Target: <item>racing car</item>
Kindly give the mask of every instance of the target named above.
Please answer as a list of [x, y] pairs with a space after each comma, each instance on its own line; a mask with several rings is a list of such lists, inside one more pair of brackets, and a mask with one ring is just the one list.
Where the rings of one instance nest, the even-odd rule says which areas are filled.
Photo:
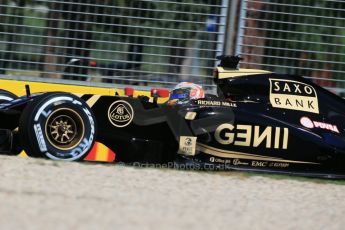
[[[345, 100], [300, 76], [280, 74], [262, 70], [237, 69], [239, 58], [232, 56], [222, 56], [221, 61], [214, 74], [214, 82], [218, 90], [212, 94], [206, 93], [196, 98], [190, 97], [192, 91], [187, 87], [170, 92], [164, 89], [151, 89], [153, 99], [146, 96], [133, 96], [134, 88], [126, 88], [124, 96], [117, 95], [103, 96], [95, 94], [76, 95], [64, 92], [51, 92], [32, 94], [27, 86], [27, 95], [18, 98], [7, 91], [0, 91], [0, 152], [4, 154], [18, 154], [23, 148], [30, 157], [43, 157], [55, 160], [76, 161], [85, 159], [96, 141], [105, 145], [116, 154], [115, 162], [163, 165], [181, 168], [216, 170], [236, 170], [270, 172], [305, 176], [335, 178], [345, 178]], [[168, 103], [179, 99], [181, 95], [185, 95], [183, 103]], [[167, 103], [157, 103], [158, 97], [167, 98]]]

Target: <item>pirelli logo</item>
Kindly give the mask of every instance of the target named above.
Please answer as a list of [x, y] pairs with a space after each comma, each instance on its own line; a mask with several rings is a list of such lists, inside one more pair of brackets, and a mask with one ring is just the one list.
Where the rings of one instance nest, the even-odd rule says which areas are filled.
[[270, 100], [272, 107], [277, 108], [285, 109], [302, 111], [314, 113], [319, 113], [318, 97], [315, 89], [310, 85], [300, 82], [291, 80], [273, 79], [269, 79], [270, 83]]

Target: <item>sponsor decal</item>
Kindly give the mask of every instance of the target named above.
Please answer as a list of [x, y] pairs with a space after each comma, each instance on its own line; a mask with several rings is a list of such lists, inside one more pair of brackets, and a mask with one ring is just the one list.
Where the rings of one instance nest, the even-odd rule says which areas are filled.
[[254, 167], [266, 167], [281, 168], [285, 168], [289, 167], [290, 164], [285, 162], [276, 162], [260, 161], [251, 161], [251, 166]]
[[211, 157], [209, 160], [210, 162], [215, 163], [227, 164], [231, 164], [231, 160], [233, 159], [224, 159], [215, 157]]
[[224, 101], [213, 101], [201, 100], [197, 100], [196, 103], [197, 105], [206, 106], [216, 106], [233, 107], [237, 107], [237, 104], [235, 103]]
[[179, 150], [178, 153], [181, 154], [185, 155], [194, 156], [195, 154], [196, 146], [196, 142], [197, 138], [196, 137], [188, 136], [180, 136]]
[[34, 124], [34, 129], [38, 145], [39, 145], [39, 148], [41, 152], [46, 152], [47, 150], [47, 148], [43, 133], [42, 129], [40, 124]]
[[111, 104], [108, 110], [108, 116], [110, 123], [117, 127], [125, 127], [129, 125], [133, 119], [134, 115], [134, 112], [132, 106], [127, 102], [123, 100], [118, 100]]
[[319, 113], [318, 97], [315, 89], [310, 85], [300, 82], [291, 80], [273, 79], [269, 79], [270, 83], [270, 100], [272, 107], [277, 108], [309, 112], [314, 113]]
[[282, 168], [286, 168], [290, 166], [290, 165], [289, 163], [281, 162], [270, 162], [269, 165], [269, 167]]
[[233, 165], [237, 166], [238, 165], [242, 165], [247, 166], [250, 164], [247, 162], [243, 162], [242, 160], [238, 159], [233, 159]]
[[223, 145], [230, 145], [250, 147], [255, 147], [264, 146], [265, 148], [284, 149], [288, 149], [289, 132], [288, 128], [275, 127], [269, 126], [264, 127], [249, 125], [238, 124], [236, 125], [226, 123], [218, 126], [214, 134], [215, 140], [219, 143]]
[[301, 125], [302, 125], [307, 128], [313, 129], [314, 128], [319, 128], [332, 131], [338, 133], [340, 133], [338, 127], [335, 125], [318, 121], [314, 121], [312, 120], [308, 117], [302, 117], [300, 120]]
[[251, 166], [249, 167], [264, 168], [288, 168], [290, 165], [290, 163], [286, 162], [278, 162], [262, 160], [239, 159], [237, 158], [231, 159], [227, 159], [215, 157], [210, 157], [209, 160], [211, 163], [215, 163], [233, 166], [242, 166], [246, 167]]
[[251, 164], [252, 167], [267, 167], [268, 163], [269, 162], [261, 161], [252, 161]]
[[232, 165], [239, 160], [244, 163], [249, 163], [246, 165], [251, 166], [257, 164], [251, 161], [256, 161], [269, 162], [266, 164], [259, 163], [256, 165], [267, 165], [271, 167], [288, 167], [290, 163], [303, 164], [318, 164], [320, 163], [313, 162], [297, 161], [275, 157], [268, 156], [255, 154], [246, 153], [234, 151], [222, 149], [217, 148], [200, 143], [198, 143], [197, 148], [199, 152], [213, 156], [209, 158], [210, 162], [215, 163], [226, 163], [224, 162], [230, 163], [232, 159]]

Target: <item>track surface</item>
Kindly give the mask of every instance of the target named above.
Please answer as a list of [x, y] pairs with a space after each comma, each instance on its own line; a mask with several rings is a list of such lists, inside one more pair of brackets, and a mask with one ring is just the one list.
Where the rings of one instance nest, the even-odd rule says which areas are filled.
[[17, 157], [0, 156], [0, 228], [5, 229], [113, 229], [120, 227], [120, 229], [201, 229], [337, 229], [345, 229], [345, 185], [340, 185], [310, 181], [298, 181], [294, 179], [275, 179], [259, 176], [250, 177], [232, 173], [211, 173], [130, 167], [110, 165], [56, 162], [38, 159], [24, 159]]

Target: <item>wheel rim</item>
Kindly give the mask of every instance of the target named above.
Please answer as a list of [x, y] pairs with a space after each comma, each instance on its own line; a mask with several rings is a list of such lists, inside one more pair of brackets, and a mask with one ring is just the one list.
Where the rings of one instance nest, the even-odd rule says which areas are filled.
[[46, 123], [45, 127], [46, 136], [50, 144], [56, 148], [63, 151], [70, 150], [74, 148], [79, 145], [83, 138], [84, 137], [85, 129], [83, 120], [79, 114], [73, 110], [66, 108], [62, 108], [52, 112], [49, 116]]

